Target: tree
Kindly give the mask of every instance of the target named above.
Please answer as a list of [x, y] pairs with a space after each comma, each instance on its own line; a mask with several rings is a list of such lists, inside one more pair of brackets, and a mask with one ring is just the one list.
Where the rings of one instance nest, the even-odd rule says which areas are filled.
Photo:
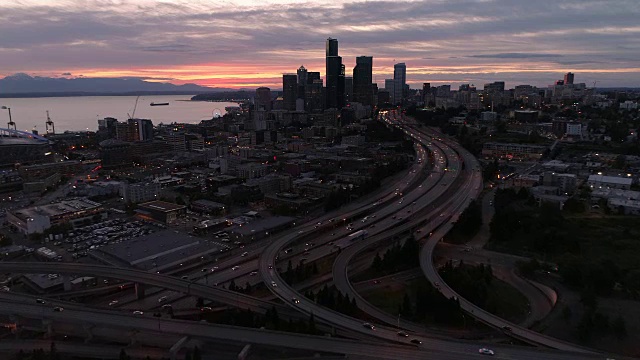
[[55, 342], [51, 342], [50, 347], [49, 359], [52, 360], [58, 360], [60, 356], [58, 352], [56, 347]]
[[124, 349], [121, 349], [119, 356], [119, 360], [128, 360], [129, 358], [129, 357], [126, 353]]
[[383, 266], [382, 259], [380, 256], [379, 251], [375, 256], [372, 264], [372, 268], [376, 271], [381, 271]]
[[193, 351], [192, 358], [192, 360], [202, 360], [201, 355], [200, 349], [196, 346]]
[[565, 305], [562, 311], [562, 316], [564, 320], [568, 323], [572, 315], [572, 312], [569, 306], [567, 305]]
[[402, 315], [408, 318], [411, 318], [413, 313], [412, 309], [412, 305], [408, 295], [405, 291], [402, 304], [401, 310], [402, 308]]
[[196, 300], [196, 307], [198, 308], [202, 308], [204, 305], [204, 299], [202, 297], [198, 297]]
[[188, 350], [186, 351], [184, 359], [187, 360], [193, 360], [192, 357], [192, 353], [190, 349], [186, 349]]
[[622, 318], [619, 314], [612, 323], [612, 327], [615, 334], [619, 339], [623, 339], [627, 335], [626, 324], [624, 318]]

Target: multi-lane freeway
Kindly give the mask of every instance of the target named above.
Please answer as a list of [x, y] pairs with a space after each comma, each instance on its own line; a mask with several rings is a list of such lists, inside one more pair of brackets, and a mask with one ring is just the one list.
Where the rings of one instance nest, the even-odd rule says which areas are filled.
[[[359, 307], [385, 324], [395, 323], [392, 316], [375, 309], [358, 296], [348, 278], [349, 263], [357, 254], [394, 236], [414, 233], [419, 237], [434, 232], [426, 239], [420, 254], [421, 267], [429, 280], [443, 284], [440, 288], [446, 297], [459, 296], [439, 278], [432, 261], [433, 249], [470, 201], [477, 196], [482, 186], [477, 161], [458, 145], [431, 131], [424, 131], [403, 122], [404, 118], [394, 115], [386, 121], [392, 126], [400, 126], [417, 144], [418, 163], [413, 166], [406, 177], [368, 204], [358, 203], [350, 205], [340, 217], [330, 214], [301, 225], [295, 230], [276, 238], [268, 245], [254, 245], [246, 259], [240, 259], [243, 275], [254, 269], [258, 269], [261, 278], [274, 295], [283, 301], [283, 305], [218, 288], [207, 282], [226, 281], [240, 273], [222, 268], [218, 274], [184, 279], [145, 271], [86, 264], [0, 263], [3, 272], [82, 274], [121, 279], [216, 301], [220, 303], [265, 311], [275, 305], [281, 312], [312, 314], [318, 319], [339, 328], [370, 336], [380, 343], [373, 343], [232, 327], [131, 315], [132, 313], [74, 307], [62, 312], [44, 311], [42, 306], [17, 302], [0, 296], [0, 313], [36, 318], [43, 317], [58, 322], [134, 328], [140, 331], [189, 335], [196, 338], [225, 340], [233, 342], [262, 344], [387, 359], [421, 359], [425, 358], [452, 359], [465, 359], [478, 354], [479, 343], [436, 339], [414, 323], [400, 323], [401, 327], [411, 330], [422, 343], [417, 346], [398, 336], [396, 326], [377, 325], [375, 330], [364, 326], [361, 321], [320, 306], [305, 298], [294, 288], [283, 281], [277, 269], [279, 263], [300, 258], [302, 245], [290, 254], [284, 254], [282, 249], [313, 240], [306, 250], [318, 258], [334, 252], [333, 242], [342, 246], [343, 252], [336, 259], [333, 270], [334, 280], [340, 289], [359, 300]], [[511, 326], [515, 337], [563, 351], [503, 346], [494, 346], [497, 359], [605, 359], [602, 355], [510, 324], [458, 297], [463, 309], [482, 321], [496, 327]], [[358, 229], [366, 229], [370, 235], [353, 244], [346, 237]], [[434, 164], [429, 174], [424, 174], [427, 158], [426, 147], [433, 154]]]

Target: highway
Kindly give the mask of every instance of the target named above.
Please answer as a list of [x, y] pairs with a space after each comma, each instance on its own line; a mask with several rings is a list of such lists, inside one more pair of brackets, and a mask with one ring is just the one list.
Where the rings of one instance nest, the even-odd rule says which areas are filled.
[[[103, 310], [66, 309], [62, 312], [46, 311], [43, 315], [43, 307], [39, 305], [10, 302], [0, 299], [0, 314], [18, 316], [26, 318], [46, 318], [53, 322], [54, 329], [56, 323], [65, 323], [82, 325], [90, 324], [98, 326], [126, 329], [151, 333], [172, 334], [206, 340], [221, 340], [241, 344], [254, 344], [325, 352], [330, 351], [335, 353], [369, 357], [377, 359], [416, 359], [435, 358], [445, 360], [456, 360], [467, 359], [471, 356], [477, 356], [477, 345], [460, 342], [455, 343], [438, 341], [438, 346], [430, 349], [418, 349], [414, 347], [338, 339], [324, 336], [312, 336], [257, 329], [244, 328], [189, 321], [138, 316]], [[496, 353], [495, 359], [508, 359], [538, 360], [542, 358], [551, 360], [578, 359], [605, 359], [601, 356], [595, 357], [585, 354], [576, 355], [567, 353], [535, 349], [505, 348]]]
[[[313, 248], [322, 252], [331, 251], [331, 247], [324, 245], [333, 240], [349, 252], [356, 254], [371, 245], [395, 235], [421, 230], [435, 231], [427, 240], [420, 253], [421, 268], [431, 282], [439, 281], [444, 295], [448, 297], [457, 296], [439, 277], [433, 265], [433, 249], [471, 199], [478, 195], [482, 180], [478, 171], [477, 161], [458, 145], [445, 140], [430, 140], [418, 131], [406, 130], [416, 140], [430, 148], [439, 167], [448, 166], [446, 171], [435, 171], [416, 187], [412, 186], [412, 181], [419, 178], [427, 158], [423, 147], [419, 148], [418, 157], [425, 160], [421, 166], [415, 165], [398, 187], [369, 205], [351, 205], [355, 208], [339, 218], [333, 214], [308, 222], [289, 233], [275, 239], [265, 248], [256, 246], [243, 264], [260, 254], [257, 264], [260, 276], [274, 294], [288, 305], [276, 305], [278, 312], [290, 313], [303, 312], [341, 328], [375, 337], [384, 344], [355, 341], [207, 324], [142, 316], [131, 316], [131, 312], [122, 312], [71, 307], [63, 312], [43, 312], [43, 306], [0, 299], [0, 313], [35, 318], [47, 318], [57, 322], [87, 324], [134, 329], [141, 331], [187, 335], [204, 339], [216, 339], [242, 343], [250, 343], [318, 351], [332, 350], [338, 353], [384, 359], [465, 359], [478, 354], [478, 350], [483, 344], [459, 341], [447, 341], [425, 337], [417, 337], [423, 342], [419, 347], [408, 343], [410, 339], [398, 338], [396, 327], [376, 326], [376, 330], [365, 328], [361, 321], [317, 305], [302, 296], [292, 287], [283, 282], [277, 270], [276, 258], [281, 262], [289, 260], [280, 252], [292, 244], [312, 239], [318, 242]], [[201, 279], [182, 280], [175, 277], [138, 270], [84, 264], [0, 262], [0, 269], [6, 272], [80, 274], [120, 279], [168, 289], [230, 305], [253, 309], [263, 312], [275, 305], [271, 302], [196, 282]], [[502, 346], [492, 346], [498, 359], [604, 359], [605, 357], [582, 348], [523, 329], [485, 312], [460, 298], [461, 307], [480, 320], [497, 327], [508, 325], [514, 329], [514, 336], [564, 351]], [[463, 172], [470, 174], [446, 203], [436, 208], [434, 202], [451, 188]], [[352, 245], [346, 237], [354, 231], [367, 228], [370, 236]], [[411, 217], [416, 213], [428, 213], [429, 222]], [[347, 231], [344, 225], [353, 220], [353, 227]], [[291, 302], [293, 296], [301, 300], [297, 305]], [[458, 153], [464, 158], [464, 171]], [[361, 221], [358, 217], [368, 215]]]

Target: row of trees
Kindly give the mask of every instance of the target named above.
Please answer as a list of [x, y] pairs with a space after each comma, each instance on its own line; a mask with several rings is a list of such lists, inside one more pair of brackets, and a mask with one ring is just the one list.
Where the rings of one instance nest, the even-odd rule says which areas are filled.
[[293, 268], [291, 260], [289, 260], [286, 271], [282, 275], [283, 278], [287, 283], [292, 285], [306, 280], [319, 273], [316, 261], [310, 264], [300, 262]]
[[480, 204], [476, 200], [472, 200], [469, 205], [462, 213], [447, 236], [448, 241], [456, 243], [460, 243], [465, 242], [472, 238], [480, 229], [482, 225], [482, 209]]
[[255, 328], [259, 328], [263, 327], [267, 329], [308, 334], [313, 335], [317, 335], [321, 333], [317, 328], [314, 316], [312, 314], [308, 320], [296, 319], [282, 320], [276, 308], [272, 307], [263, 315], [255, 313], [249, 309], [244, 310], [236, 309], [232, 309], [216, 314], [210, 314], [216, 319], [209, 319], [217, 323], [230, 325]]
[[494, 312], [498, 310], [497, 294], [491, 290], [492, 282], [494, 278], [491, 266], [489, 265], [480, 264], [475, 266], [466, 264], [462, 261], [455, 267], [450, 260], [439, 272], [443, 280], [459, 293], [463, 298], [467, 299], [476, 305], [490, 312]]
[[320, 305], [339, 312], [352, 316], [356, 316], [358, 313], [358, 309], [355, 298], [351, 298], [347, 295], [345, 295], [341, 292], [333, 285], [329, 287], [326, 285], [317, 292], [308, 291], [304, 293], [305, 297], [315, 302]]
[[432, 324], [458, 326], [464, 323], [463, 315], [460, 309], [459, 301], [452, 298], [448, 299], [433, 287], [429, 282], [422, 286], [418, 286], [412, 297], [409, 293], [405, 293], [402, 302], [398, 307], [398, 313], [402, 318], [409, 319], [415, 322], [427, 324]]
[[412, 236], [409, 236], [401, 246], [399, 242], [397, 242], [390, 248], [386, 250], [382, 257], [377, 253], [372, 263], [371, 268], [377, 275], [385, 275], [405, 270], [419, 266], [419, 245], [416, 239]]

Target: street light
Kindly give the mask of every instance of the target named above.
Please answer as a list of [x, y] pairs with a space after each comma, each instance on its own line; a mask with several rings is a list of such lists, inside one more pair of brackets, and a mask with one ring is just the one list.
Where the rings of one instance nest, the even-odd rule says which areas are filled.
[[11, 111], [10, 107], [5, 106], [1, 106], [0, 109], [3, 109], [8, 110], [9, 114], [9, 118], [8, 127], [10, 129], [12, 125], [13, 127], [14, 128], [12, 129], [17, 130], [16, 125], [12, 120]]

